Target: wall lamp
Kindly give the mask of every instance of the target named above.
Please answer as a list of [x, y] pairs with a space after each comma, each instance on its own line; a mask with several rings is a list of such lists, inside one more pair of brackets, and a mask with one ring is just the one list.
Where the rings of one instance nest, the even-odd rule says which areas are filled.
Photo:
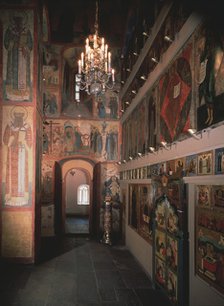
[[142, 157], [142, 153], [140, 152], [137, 153], [139, 157]]
[[169, 148], [167, 144], [167, 142], [163, 141], [160, 142], [160, 143], [163, 148], [167, 150], [169, 150]]
[[145, 81], [146, 81], [146, 77], [147, 76], [143, 75], [139, 78], [141, 79]]
[[150, 153], [156, 154], [156, 152], [155, 147], [150, 146], [149, 149]]
[[151, 59], [154, 63], [158, 64], [160, 62], [154, 57], [151, 58]]
[[188, 131], [188, 133], [196, 139], [198, 140], [202, 138], [202, 134], [200, 138], [197, 134], [196, 136], [196, 129], [189, 128], [187, 131]]
[[168, 35], [165, 35], [164, 38], [164, 40], [170, 43], [174, 42], [173, 41]]
[[143, 36], [148, 37], [149, 37], [149, 34], [147, 32], [143, 31], [142, 34]]

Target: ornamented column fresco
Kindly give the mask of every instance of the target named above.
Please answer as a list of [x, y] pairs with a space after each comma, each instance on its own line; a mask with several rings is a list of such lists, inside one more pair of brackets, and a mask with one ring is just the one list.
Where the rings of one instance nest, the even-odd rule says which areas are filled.
[[32, 127], [33, 115], [33, 107], [13, 106], [3, 106], [2, 135], [2, 149], [3, 157], [2, 180], [2, 202], [4, 206], [11, 207], [15, 207], [28, 206], [32, 204], [32, 190], [33, 168], [33, 131]]
[[33, 69], [33, 53], [34, 37], [33, 33], [34, 29], [34, 20], [33, 11], [29, 10], [2, 10], [0, 14], [0, 18], [3, 25], [3, 99], [7, 101], [24, 102], [22, 101], [32, 102]]

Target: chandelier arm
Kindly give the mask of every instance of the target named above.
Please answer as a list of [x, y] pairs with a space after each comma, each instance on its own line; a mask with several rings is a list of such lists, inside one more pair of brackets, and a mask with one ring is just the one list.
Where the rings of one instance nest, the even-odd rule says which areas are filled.
[[94, 26], [95, 32], [95, 33], [98, 37], [98, 1], [96, 1], [96, 7], [95, 22]]

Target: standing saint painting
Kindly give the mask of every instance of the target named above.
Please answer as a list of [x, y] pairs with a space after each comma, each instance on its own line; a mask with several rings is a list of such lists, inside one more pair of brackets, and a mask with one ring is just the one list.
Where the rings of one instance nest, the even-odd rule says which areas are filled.
[[28, 110], [21, 106], [16, 106], [9, 109], [8, 111], [8, 115], [5, 107], [3, 115], [7, 118], [10, 116], [5, 125], [3, 136], [4, 151], [3, 184], [3, 204], [7, 206], [23, 206], [31, 204], [31, 189], [32, 167], [32, 163], [30, 163], [32, 146], [32, 130], [28, 120]]
[[18, 101], [30, 101], [31, 99], [32, 66], [33, 50], [33, 38], [31, 33], [33, 26], [31, 19], [31, 15], [24, 11], [16, 11], [13, 13], [6, 13], [9, 11], [6, 11], [5, 20], [8, 15], [8, 19], [3, 21], [6, 26], [4, 33], [4, 41], [3, 39], [4, 47], [4, 96], [5, 100]]

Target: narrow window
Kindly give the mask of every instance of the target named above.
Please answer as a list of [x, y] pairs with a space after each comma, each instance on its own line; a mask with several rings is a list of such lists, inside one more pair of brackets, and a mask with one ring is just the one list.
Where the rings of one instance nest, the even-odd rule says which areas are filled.
[[77, 192], [77, 201], [78, 205], [89, 205], [89, 185], [85, 184], [83, 184], [79, 186]]

